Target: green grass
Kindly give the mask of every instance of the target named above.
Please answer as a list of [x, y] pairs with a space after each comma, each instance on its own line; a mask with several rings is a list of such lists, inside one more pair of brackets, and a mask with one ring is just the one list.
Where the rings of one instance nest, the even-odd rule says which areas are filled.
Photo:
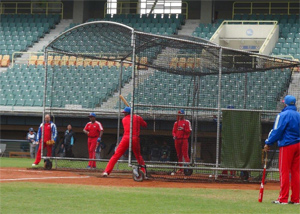
[[115, 187], [87, 186], [54, 184], [28, 183], [19, 182], [17, 183], [1, 183], [1, 213], [65, 213], [63, 214], [72, 213], [151, 213], [225, 213], [268, 213], [273, 214], [300, 213], [300, 206], [292, 205], [278, 205], [269, 203], [277, 197], [278, 191], [266, 191], [263, 203], [257, 203], [258, 191], [254, 190], [236, 190], [204, 189], [153, 188], [125, 188]]
[[34, 159], [26, 158], [13, 158], [1, 157], [0, 160], [0, 167], [15, 167], [24, 168], [31, 167], [31, 166], [34, 161]]
[[[37, 213], [70, 213], [74, 214], [79, 213], [136, 213], [140, 214], [147, 213], [212, 213], [268, 213], [273, 214], [300, 213], [300, 206], [292, 205], [279, 205], [271, 204], [272, 200], [276, 199], [278, 195], [278, 191], [265, 191], [263, 203], [257, 203], [258, 194], [258, 190], [198, 189], [158, 188], [140, 188], [92, 186], [86, 185], [86, 186], [66, 184], [54, 184], [18, 182], [0, 183], [0, 213], [28, 213], [32, 214]], [[0, 167], [30, 167], [33, 161], [32, 159], [18, 158], [0, 158]]]

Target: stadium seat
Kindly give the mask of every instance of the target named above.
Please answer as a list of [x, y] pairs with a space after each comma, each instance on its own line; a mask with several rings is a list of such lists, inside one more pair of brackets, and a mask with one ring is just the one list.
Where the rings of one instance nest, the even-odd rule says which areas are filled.
[[32, 65], [36, 65], [37, 63], [37, 59], [38, 59], [36, 55], [32, 55], [29, 60], [29, 63], [27, 64]]
[[5, 67], [9, 66], [10, 62], [10, 56], [8, 55], [4, 55], [2, 58], [1, 63], [1, 67]]
[[53, 65], [53, 56], [48, 56], [47, 64], [49, 65]]
[[68, 65], [71, 66], [75, 66], [76, 64], [76, 57], [72, 56], [68, 58], [70, 59], [69, 60]]
[[291, 48], [295, 48], [295, 49], [299, 48], [299, 43], [292, 43], [291, 46]]

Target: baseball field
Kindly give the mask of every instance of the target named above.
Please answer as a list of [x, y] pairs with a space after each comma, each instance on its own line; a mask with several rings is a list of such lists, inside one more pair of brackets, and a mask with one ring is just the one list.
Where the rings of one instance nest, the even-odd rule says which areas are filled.
[[282, 205], [272, 204], [271, 201], [277, 199], [279, 188], [279, 184], [270, 183], [265, 185], [264, 200], [262, 204], [257, 202], [259, 189], [259, 184], [231, 184], [209, 183], [190, 183], [166, 182], [151, 180], [146, 180], [142, 182], [134, 182], [129, 175], [119, 176], [112, 175], [108, 178], [101, 178], [100, 175], [90, 175], [86, 173], [60, 171], [52, 170], [51, 171], [26, 169], [32, 164], [32, 159], [4, 158], [0, 158], [0, 183], [1, 187], [0, 196], [1, 213], [73, 213], [183, 213], [281, 213], [300, 213], [300, 205]]

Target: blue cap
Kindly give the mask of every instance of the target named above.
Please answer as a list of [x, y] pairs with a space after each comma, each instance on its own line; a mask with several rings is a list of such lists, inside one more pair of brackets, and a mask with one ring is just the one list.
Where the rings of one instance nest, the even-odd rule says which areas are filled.
[[33, 128], [29, 128], [29, 132], [31, 131], [35, 131], [34, 130]]
[[286, 105], [295, 105], [296, 103], [296, 98], [295, 97], [291, 95], [287, 95], [286, 97], [285, 95], [284, 102]]
[[131, 109], [130, 107], [125, 107], [123, 111], [121, 112], [124, 113], [129, 113], [130, 115]]
[[232, 109], [236, 108], [232, 105], [227, 106], [228, 109]]
[[96, 114], [92, 112], [93, 113], [90, 113], [88, 117], [96, 117]]
[[182, 109], [178, 111], [178, 114], [180, 114], [184, 115], [185, 113], [184, 109]]

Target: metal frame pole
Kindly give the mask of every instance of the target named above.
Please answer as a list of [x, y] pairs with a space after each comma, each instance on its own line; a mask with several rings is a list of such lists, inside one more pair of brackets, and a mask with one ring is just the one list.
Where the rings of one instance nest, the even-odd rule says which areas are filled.
[[44, 91], [43, 104], [43, 108], [42, 125], [42, 137], [41, 141], [42, 140], [40, 145], [41, 147], [41, 157], [43, 157], [44, 135], [44, 127], [45, 119], [44, 121], [45, 115], [46, 101], [47, 91], [46, 86], [47, 88], [47, 81], [48, 65], [48, 53], [46, 49], [44, 53], [45, 66], [44, 83]]
[[[219, 53], [219, 83], [218, 81], [219, 86], [218, 91], [218, 109], [217, 126], [217, 132], [216, 149], [216, 168], [219, 168], [219, 155], [220, 137], [220, 126], [221, 108], [221, 88], [222, 70], [222, 49], [220, 46]], [[218, 176], [218, 172], [216, 169], [215, 178], [216, 180]]]
[[243, 108], [246, 109], [247, 97], [248, 92], [247, 89], [248, 75], [249, 74], [245, 73], [244, 84], [244, 103]]
[[135, 45], [136, 39], [136, 35], [133, 29], [132, 33], [132, 37], [131, 40], [132, 40], [131, 42], [133, 50], [132, 53], [132, 74], [133, 84], [131, 99], [131, 106], [130, 123], [130, 131], [129, 146], [128, 163], [129, 166], [131, 166], [132, 160], [132, 154], [131, 156], [132, 148], [132, 144], [133, 124], [134, 104], [134, 100], [135, 82], [135, 51], [136, 43]]
[[118, 97], [119, 102], [118, 111], [119, 109], [118, 114], [118, 120], [117, 135], [117, 141], [116, 146], [118, 146], [120, 137], [120, 126], [121, 118], [120, 120], [121, 114], [121, 101], [120, 97], [122, 88], [122, 80], [123, 60], [120, 63], [120, 67], [119, 82], [119, 99]]
[[[198, 141], [197, 142], [198, 136], [198, 110], [196, 110], [194, 122], [194, 129], [195, 127], [194, 134], [194, 150], [193, 150], [194, 152], [193, 163], [196, 163], [196, 159], [197, 145], [196, 145]], [[197, 81], [197, 87], [196, 102], [195, 102], [198, 108], [199, 104], [199, 100], [200, 84], [200, 78], [201, 77], [197, 76], [195, 81]]]
[[[193, 108], [191, 111], [191, 119], [192, 125], [191, 123], [192, 128], [191, 139], [191, 143], [190, 147], [191, 149], [191, 153], [190, 162], [193, 163], [194, 163], [194, 156], [195, 158], [194, 154], [195, 150], [194, 151], [195, 147], [195, 140], [194, 138], [196, 130], [195, 129], [195, 111]], [[196, 81], [197, 77], [195, 77], [194, 80], [193, 95], [192, 106], [195, 107], [196, 99], [197, 87], [197, 83]]]

